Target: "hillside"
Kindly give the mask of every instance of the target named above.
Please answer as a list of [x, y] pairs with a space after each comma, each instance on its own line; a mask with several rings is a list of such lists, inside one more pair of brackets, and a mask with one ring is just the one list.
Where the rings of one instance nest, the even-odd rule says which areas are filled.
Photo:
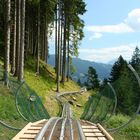
[[[33, 68], [31, 70], [31, 66], [34, 67], [35, 67], [35, 65], [33, 59], [32, 59], [26, 63], [25, 74], [25, 80], [30, 87], [36, 91], [43, 101], [44, 104], [51, 116], [56, 116], [58, 114], [59, 110], [59, 108], [57, 100], [55, 98], [56, 94], [56, 90], [55, 75], [56, 77], [55, 72], [51, 65], [46, 65], [45, 63], [41, 61], [40, 70], [40, 75], [36, 75]], [[70, 80], [69, 82], [65, 82], [65, 84], [60, 84], [60, 92], [67, 91], [79, 91], [80, 89], [80, 88], [74, 81]], [[83, 95], [85, 96], [80, 97], [80, 102], [84, 103], [87, 99], [89, 95], [89, 93], [85, 94]], [[53, 110], [51, 109], [52, 105], [55, 109]], [[39, 86], [36, 86], [37, 85]]]
[[[72, 63], [76, 69], [77, 70], [75, 74], [73, 75], [72, 76], [75, 81], [77, 81], [79, 77], [83, 74], [86, 74], [88, 70], [89, 66], [91, 66], [95, 68], [99, 77], [99, 78], [103, 80], [104, 78], [108, 78], [112, 67], [112, 65], [108, 64], [106, 64], [94, 62], [89, 61], [80, 59], [78, 58], [73, 58], [72, 61]], [[54, 55], [50, 55], [48, 61], [48, 63], [52, 65], [54, 68], [55, 62], [54, 64], [55, 57]]]
[[[10, 92], [10, 90], [5, 87], [1, 82], [0, 85], [0, 120], [4, 121], [6, 123], [15, 127], [20, 128], [24, 127], [24, 126], [28, 123], [24, 121], [18, 113], [16, 109], [15, 103], [15, 99], [14, 95]], [[3, 127], [0, 123], [0, 140], [7, 140], [12, 138], [17, 132], [18, 131], [14, 131], [10, 129]]]
[[[55, 93], [56, 88], [54, 76], [55, 76], [54, 70], [51, 66], [44, 64], [46, 63], [41, 62], [40, 69], [40, 75], [36, 75], [34, 71], [35, 64], [32, 58], [30, 58], [30, 62], [29, 60], [25, 65], [26, 66], [25, 71], [25, 80], [28, 85], [34, 90], [35, 90], [42, 100], [43, 102], [45, 107], [51, 116], [58, 116], [60, 109], [61, 109], [59, 104], [55, 97], [56, 95], [56, 91]], [[0, 119], [9, 124], [17, 127], [21, 127], [22, 128], [27, 122], [24, 121], [18, 113], [15, 106], [15, 98], [13, 93], [3, 85], [2, 81], [0, 84]], [[89, 94], [88, 92], [83, 95], [75, 96], [75, 97], [77, 100], [77, 102], [74, 102], [73, 106], [74, 114], [73, 113], [74, 116], [79, 118], [83, 111], [85, 102], [86, 102], [90, 93]], [[66, 91], [78, 91], [81, 89], [80, 88], [75, 82], [71, 81], [67, 82], [66, 81], [65, 85], [60, 84], [60, 90], [61, 92]], [[0, 139], [7, 140], [7, 139], [11, 139], [17, 132], [9, 130], [9, 129], [2, 127], [0, 127]], [[0, 65], [3, 65], [3, 63], [4, 62], [0, 61]], [[82, 107], [77, 106], [77, 104], [81, 105]], [[70, 96], [66, 97], [70, 99]], [[0, 80], [1, 78], [1, 73], [0, 75]], [[1, 66], [0, 69], [1, 71]]]
[[[36, 75], [34, 71], [35, 66], [32, 58], [31, 57], [29, 62], [24, 65], [26, 66], [25, 71], [25, 79], [29, 86], [36, 91], [42, 100], [47, 110], [51, 116], [57, 116], [59, 113], [60, 106], [59, 105], [55, 98], [56, 93], [55, 90], [56, 89], [54, 77], [55, 77], [54, 69], [49, 65], [47, 65], [42, 62], [41, 61], [41, 65], [40, 69], [41, 71], [40, 75]], [[0, 86], [0, 111], [1, 115], [0, 116], [0, 120], [2, 120], [14, 126], [23, 128], [27, 122], [24, 121], [16, 111], [14, 94], [12, 94], [10, 90], [5, 87], [1, 81]], [[115, 140], [125, 140], [123, 139], [132, 140], [138, 140], [139, 138], [139, 116], [129, 127], [123, 130], [119, 133], [112, 134], [114, 135]], [[74, 117], [79, 118], [84, 110], [85, 106], [85, 104], [88, 100], [88, 98], [90, 94], [89, 92], [85, 93], [85, 94], [72, 97], [71, 96], [67, 96], [64, 100], [69, 100], [74, 102], [73, 103], [72, 107], [73, 109], [73, 113]], [[113, 117], [112, 118], [112, 119], [108, 121], [106, 125], [110, 128], [111, 127], [115, 127], [128, 120], [128, 116], [118, 115]], [[0, 127], [0, 139], [5, 140], [11, 139], [17, 132], [9, 130], [9, 129], [2, 127]], [[71, 81], [70, 82], [66, 82], [65, 85], [61, 85], [61, 89], [60, 87], [61, 92], [66, 91], [76, 91], [80, 89], [80, 88], [75, 82]], [[1, 66], [4, 63], [0, 61]], [[75, 100], [76, 97], [76, 102], [72, 100], [74, 99]], [[53, 105], [53, 110], [52, 108]]]

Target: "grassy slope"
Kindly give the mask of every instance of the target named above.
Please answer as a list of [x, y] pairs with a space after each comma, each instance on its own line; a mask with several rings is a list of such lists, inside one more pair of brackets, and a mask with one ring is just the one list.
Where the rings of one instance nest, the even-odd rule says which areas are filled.
[[[131, 123], [125, 128], [120, 131], [113, 134], [114, 133], [110, 134], [114, 137], [115, 140], [140, 140], [140, 116], [138, 117]], [[112, 116], [111, 119], [106, 122], [106, 124], [103, 123], [104, 127], [107, 128], [115, 128], [120, 126], [125, 123], [129, 121], [130, 117], [129, 116], [125, 116], [121, 114], [117, 114], [119, 115]], [[100, 111], [102, 106], [99, 104], [103, 104], [103, 106], [106, 102], [103, 100], [99, 100], [102, 102], [98, 104], [98, 108], [96, 108], [96, 112]], [[92, 100], [94, 101], [90, 100], [88, 100], [87, 104], [88, 102], [88, 105], [91, 101], [93, 103], [96, 101]], [[88, 110], [88, 109], [87, 105], [85, 109]], [[104, 99], [103, 96], [102, 99]]]
[[[56, 99], [55, 98], [56, 94], [55, 89], [56, 91], [55, 76], [55, 72], [53, 68], [49, 65], [47, 65], [42, 62], [41, 61], [40, 70], [40, 74], [36, 76], [35, 69], [34, 61], [32, 59], [26, 63], [25, 76], [25, 80], [30, 87], [36, 91], [41, 98], [47, 110], [51, 116], [57, 116], [57, 115], [59, 112], [59, 105]], [[70, 80], [67, 82], [63, 85], [64, 84], [60, 84], [60, 92], [67, 91], [79, 91], [80, 89], [80, 87], [74, 82]], [[89, 93], [82, 95], [76, 97], [79, 102], [79, 104], [83, 104], [81, 105], [83, 106], [87, 100]], [[79, 112], [82, 113], [83, 109], [82, 107], [73, 106], [73, 109], [76, 110], [78, 109], [80, 111], [74, 115], [79, 116], [80, 116]], [[53, 105], [53, 110], [52, 108]]]
[[[35, 67], [32, 59], [26, 64], [25, 75], [25, 79], [29, 86], [36, 91], [43, 101], [44, 104], [51, 116], [55, 116], [58, 114], [59, 110], [59, 106], [55, 98], [56, 93], [55, 90], [56, 89], [55, 80], [50, 77], [55, 77], [54, 69], [50, 66], [48, 64], [49, 73], [46, 69], [46, 67], [42, 61], [41, 66], [41, 71], [40, 75], [36, 75], [34, 71], [35, 71]], [[13, 126], [22, 127], [26, 124], [21, 118], [17, 112], [15, 106], [14, 95], [5, 87], [0, 83], [0, 119], [5, 121], [9, 123], [9, 124], [13, 124]], [[140, 139], [138, 135], [140, 135], [140, 118], [137, 118], [130, 126], [118, 133], [113, 134], [113, 137], [117, 140], [136, 140]], [[81, 114], [83, 111], [85, 102], [88, 100], [89, 93], [84, 93], [86, 94], [75, 96], [73, 97], [75, 97], [77, 101], [74, 101], [71, 96], [67, 96], [65, 100], [72, 100], [74, 104], [72, 107], [74, 112], [74, 116], [78, 118], [79, 118]], [[0, 140], [7, 140], [12, 138], [12, 137], [17, 133], [6, 128], [0, 126]], [[78, 85], [72, 81], [68, 82], [66, 82], [65, 85], [61, 85], [60, 90], [61, 91], [76, 91], [80, 89]], [[107, 126], [109, 127], [118, 125], [120, 122], [125, 121], [129, 118], [121, 115], [114, 117], [108, 122]], [[134, 138], [137, 134], [138, 138]], [[81, 107], [76, 106], [81, 104]], [[0, 63], [2, 63], [1, 60]]]
[[139, 138], [133, 137], [132, 135], [132, 137], [125, 134], [115, 133], [116, 134], [112, 134], [112, 137], [116, 140], [139, 140]]
[[[116, 139], [114, 140], [140, 140], [140, 117], [139, 115], [136, 119], [125, 128], [118, 132], [111, 135]], [[115, 116], [114, 116], [108, 121], [106, 125], [107, 125], [108, 128], [114, 128], [119, 126], [125, 123], [126, 121], [127, 123], [130, 118], [129, 116], [124, 116], [120, 114], [119, 114]]]
[[[35, 67], [33, 59], [29, 59], [31, 60], [24, 66], [26, 66], [25, 71], [25, 80], [29, 86], [37, 92], [37, 93], [41, 98], [46, 108], [51, 116], [57, 116], [57, 115], [59, 112], [59, 105], [55, 98], [56, 94], [55, 89], [56, 91], [56, 86], [55, 81], [53, 77], [55, 77], [54, 69], [50, 66], [48, 65], [46, 70], [46, 66], [42, 61], [41, 64], [40, 71], [40, 75], [36, 75], [35, 71]], [[12, 125], [17, 127], [21, 127], [25, 126], [27, 122], [24, 122], [17, 112], [15, 107], [15, 103], [14, 96], [1, 82], [0, 84], [0, 119], [3, 120], [9, 124], [13, 124]], [[67, 91], [79, 91], [80, 89], [80, 87], [74, 82], [70, 80], [70, 81], [65, 83], [65, 85], [60, 84], [60, 92]], [[12, 138], [17, 132], [13, 131], [10, 130], [0, 125], [0, 140], [7, 140]], [[87, 99], [89, 93], [88, 93], [81, 96], [77, 96], [78, 104], [80, 104], [83, 106]], [[79, 111], [75, 111], [75, 116], [80, 116], [80, 112], [81, 114], [83, 109], [82, 107], [77, 107], [76, 105], [72, 108]], [[0, 60], [0, 64], [3, 64], [2, 60], [1, 62]]]
[[[15, 107], [15, 103], [14, 96], [6, 87], [1, 84], [0, 85], [0, 120], [2, 120], [6, 122], [6, 123], [16, 127], [21, 128], [24, 126], [25, 126], [26, 122], [23, 121], [17, 112]], [[0, 140], [6, 140], [11, 139], [11, 137], [15, 135], [17, 133], [16, 131], [12, 131], [0, 125]]]
[[70, 102], [72, 109], [73, 113], [72, 111], [74, 118], [78, 118], [78, 120], [81, 116], [84, 110], [84, 107], [86, 103], [88, 100], [88, 98], [91, 93], [89, 92], [85, 92], [81, 94], [71, 95], [66, 95], [63, 97], [61, 97], [61, 99], [63, 102], [70, 101]]

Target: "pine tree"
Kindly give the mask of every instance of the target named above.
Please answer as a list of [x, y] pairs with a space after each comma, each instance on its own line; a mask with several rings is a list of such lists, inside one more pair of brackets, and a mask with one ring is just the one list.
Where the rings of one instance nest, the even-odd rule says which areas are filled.
[[120, 54], [120, 57], [118, 59], [114, 64], [112, 68], [112, 70], [110, 76], [109, 81], [112, 82], [116, 81], [120, 76], [120, 75], [123, 70], [123, 66], [124, 68], [127, 64], [127, 63]]
[[[86, 11], [85, 9], [86, 5], [83, 0], [68, 0], [70, 1], [64, 0], [26, 0], [28, 1], [22, 0], [12, 0], [5, 2], [5, 0], [1, 0], [0, 5], [0, 33], [1, 31], [0, 38], [0, 55], [4, 58], [5, 64], [5, 83], [8, 83], [8, 75], [10, 63], [11, 61], [11, 71], [14, 76], [17, 76], [18, 80], [23, 81], [24, 75], [24, 63], [26, 58], [27, 62], [29, 57], [33, 57], [36, 62], [36, 70], [34, 65], [33, 69], [39, 74], [39, 71], [41, 60], [45, 61], [47, 63], [49, 43], [49, 37], [52, 35], [55, 28], [55, 56], [57, 87], [59, 88], [60, 74], [62, 79], [61, 80], [63, 84], [66, 80], [67, 75], [67, 82], [69, 79], [72, 72], [73, 74], [72, 65], [72, 61], [71, 63], [72, 56], [78, 56], [78, 46], [84, 35], [83, 33], [84, 23], [81, 19], [80, 15], [83, 15]], [[7, 35], [8, 36], [4, 37], [5, 31], [7, 31]], [[6, 49], [5, 54], [5, 58], [3, 55], [4, 49]], [[10, 22], [12, 29], [10, 33]], [[7, 21], [6, 17], [6, 13], [8, 15], [7, 18], [9, 18]], [[6, 5], [7, 6], [11, 9], [7, 9]], [[10, 2], [11, 2], [11, 6], [9, 7]], [[6, 41], [4, 46], [4, 40]], [[11, 49], [9, 48], [11, 44]]]
[[78, 78], [77, 83], [79, 86], [83, 86], [82, 85], [80, 78]]
[[[111, 76], [109, 80], [112, 82], [113, 82], [113, 87], [114, 87], [117, 94], [118, 101], [117, 110], [119, 112], [124, 113], [126, 114], [131, 115], [135, 112], [139, 102], [139, 94], [138, 96], [139, 90], [138, 84], [136, 80], [136, 79], [132, 73], [128, 68], [127, 66], [127, 62], [124, 60], [122, 56], [120, 56], [116, 62], [114, 64], [111, 72]], [[133, 56], [132, 56], [132, 58], [136, 58]], [[137, 61], [132, 61], [135, 62]], [[135, 60], [137, 59], [133, 59]]]
[[135, 69], [139, 68], [137, 67], [140, 66], [140, 51], [138, 47], [139, 46], [136, 46], [135, 51], [133, 53], [132, 59], [131, 59], [130, 63]]
[[[133, 55], [131, 59], [130, 63], [139, 75], [140, 77], [140, 51], [137, 45], [133, 53]], [[130, 76], [131, 80], [131, 81], [133, 85], [132, 88], [133, 86], [133, 97], [134, 95], [135, 99], [133, 99], [133, 103], [134, 101], [135, 105], [136, 108], [140, 100], [140, 98], [139, 94], [140, 88], [138, 84], [138, 82], [132, 73], [131, 71], [131, 78]], [[134, 107], [134, 104], [133, 105]]]
[[97, 88], [99, 88], [99, 83], [98, 76], [95, 69], [94, 68], [90, 66], [88, 70], [88, 74], [86, 75], [87, 77], [87, 83], [86, 81], [87, 88], [91, 89], [92, 87], [92, 89]]

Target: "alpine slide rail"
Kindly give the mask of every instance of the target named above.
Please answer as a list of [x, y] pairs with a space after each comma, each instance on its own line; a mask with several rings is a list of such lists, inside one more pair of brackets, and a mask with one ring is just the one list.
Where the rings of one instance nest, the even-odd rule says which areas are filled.
[[82, 120], [77, 120], [73, 118], [71, 109], [69, 103], [64, 103], [63, 105], [63, 109], [61, 117], [53, 117], [48, 120], [44, 119], [33, 123], [29, 123], [11, 140], [113, 140], [113, 139], [105, 129], [99, 124], [94, 124], [90, 122]]

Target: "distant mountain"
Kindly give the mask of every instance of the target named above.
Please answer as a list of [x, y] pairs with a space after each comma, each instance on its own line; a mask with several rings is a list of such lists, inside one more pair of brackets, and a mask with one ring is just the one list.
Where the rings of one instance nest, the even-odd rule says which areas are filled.
[[[112, 67], [112, 65], [108, 64], [106, 64], [94, 62], [89, 61], [80, 59], [78, 58], [73, 58], [72, 61], [74, 66], [76, 67], [77, 71], [73, 76], [72, 74], [72, 76], [74, 80], [78, 80], [79, 77], [83, 77], [88, 71], [89, 66], [91, 66], [95, 68], [100, 79], [103, 80], [104, 78], [108, 78]], [[53, 66], [55, 65], [54, 60], [55, 60], [55, 56], [54, 55], [50, 55], [49, 60], [48, 58], [48, 63], [52, 65]]]
[[113, 65], [117, 60], [118, 59], [113, 59], [107, 63]]

